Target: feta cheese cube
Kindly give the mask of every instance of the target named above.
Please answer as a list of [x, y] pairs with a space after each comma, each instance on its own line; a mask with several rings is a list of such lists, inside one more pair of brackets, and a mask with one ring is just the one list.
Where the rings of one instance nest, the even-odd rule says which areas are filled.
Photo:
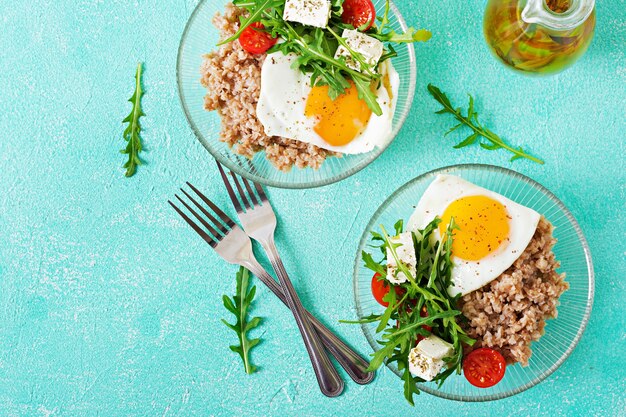
[[[398, 258], [409, 270], [409, 271], [414, 277], [416, 273], [416, 265], [417, 263], [413, 239], [411, 231], [402, 233], [399, 235], [390, 239], [391, 243], [396, 244], [401, 244], [395, 250]], [[387, 280], [394, 284], [399, 284], [407, 281], [407, 278], [403, 271], [398, 271], [398, 265], [389, 247], [387, 247]]]
[[426, 381], [430, 381], [438, 375], [445, 364], [444, 358], [452, 356], [454, 352], [453, 345], [434, 335], [430, 335], [419, 342], [409, 353], [409, 370], [411, 374]]
[[295, 22], [310, 26], [322, 28], [327, 27], [331, 9], [331, 4], [329, 0], [287, 0], [285, 4], [283, 19], [287, 21]]
[[[377, 64], [383, 53], [383, 43], [372, 37], [360, 32], [357, 30], [344, 29], [342, 35], [348, 46], [354, 51], [362, 55], [364, 61], [373, 66]], [[335, 54], [335, 58], [345, 57], [346, 63], [347, 66], [355, 70], [360, 71], [361, 64], [353, 58], [348, 49], [341, 45], [340, 45]]]

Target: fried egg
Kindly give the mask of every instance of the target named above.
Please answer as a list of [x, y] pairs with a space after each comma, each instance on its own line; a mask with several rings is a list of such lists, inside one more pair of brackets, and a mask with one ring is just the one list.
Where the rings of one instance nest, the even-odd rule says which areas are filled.
[[453, 296], [459, 293], [465, 295], [484, 286], [499, 276], [519, 258], [532, 239], [541, 216], [531, 209], [516, 203], [499, 194], [475, 185], [458, 177], [449, 175], [439, 175], [425, 191], [409, 221], [410, 230], [424, 229], [437, 215], [442, 220], [438, 229], [433, 234], [439, 241], [444, 235], [452, 217], [460, 229], [453, 232], [452, 257], [452, 284], [447, 291]]
[[366, 153], [377, 147], [383, 146], [390, 137], [399, 88], [399, 76], [388, 59], [379, 65], [379, 69], [382, 76], [382, 81], [376, 90], [377, 100], [382, 110], [382, 116], [374, 115], [365, 102], [358, 97], [358, 93], [354, 83], [350, 81], [351, 86], [345, 93], [333, 100], [329, 97], [328, 86], [311, 86], [310, 76], [292, 67], [297, 58], [295, 54], [284, 55], [280, 51], [267, 56], [261, 70], [261, 86], [260, 95], [256, 110], [257, 117], [263, 126], [266, 135], [283, 137], [311, 144], [327, 150], [350, 154]]

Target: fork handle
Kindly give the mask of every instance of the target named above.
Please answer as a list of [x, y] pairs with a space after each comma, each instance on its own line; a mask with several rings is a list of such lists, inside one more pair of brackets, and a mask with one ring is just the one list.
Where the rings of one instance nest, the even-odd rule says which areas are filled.
[[305, 310], [302, 304], [278, 254], [277, 250], [271, 238], [269, 240], [260, 242], [266, 252], [273, 267], [277, 275], [282, 288], [286, 303], [292, 312], [311, 361], [320, 388], [323, 394], [329, 397], [334, 397], [340, 395], [344, 388], [344, 383], [337, 371], [332, 364], [318, 335], [309, 320]]
[[[362, 385], [370, 383], [374, 379], [375, 373], [367, 371], [369, 363], [346, 344], [329, 329], [309, 312], [305, 310], [310, 322], [317, 332], [323, 344], [353, 380], [357, 383]], [[279, 285], [256, 260], [252, 260], [241, 265], [248, 269], [264, 283], [284, 304], [288, 306], [282, 289]]]

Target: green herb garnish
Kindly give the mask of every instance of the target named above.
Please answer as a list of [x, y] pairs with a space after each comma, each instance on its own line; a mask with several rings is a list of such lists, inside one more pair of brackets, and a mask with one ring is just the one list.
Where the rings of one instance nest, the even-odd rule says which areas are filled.
[[[242, 19], [238, 31], [227, 39], [220, 41], [219, 45], [234, 41], [239, 37], [245, 28], [256, 22], [261, 22], [268, 33], [283, 40], [270, 49], [268, 53], [280, 51], [284, 54], [293, 53], [299, 56], [294, 65], [301, 71], [311, 75], [311, 82], [313, 86], [329, 85], [329, 94], [333, 99], [344, 93], [350, 86], [349, 80], [353, 81], [361, 99], [365, 101], [374, 114], [381, 115], [383, 111], [377, 101], [376, 92], [372, 87], [377, 85], [382, 76], [377, 72], [377, 66], [382, 62], [395, 56], [395, 51], [391, 45], [387, 46], [379, 62], [375, 65], [368, 64], [362, 55], [349, 47], [341, 37], [342, 29], [355, 29], [350, 25], [344, 24], [341, 19], [343, 0], [332, 0], [331, 14], [327, 28], [317, 28], [283, 20], [285, 0], [234, 0], [234, 4], [247, 10], [248, 16]], [[396, 43], [409, 43], [428, 40], [431, 36], [429, 31], [410, 28], [404, 33], [397, 33], [388, 25], [389, 1], [387, 2], [384, 16], [377, 18], [379, 25], [374, 25], [364, 33], [383, 42]], [[349, 67], [345, 57], [334, 58], [339, 45], [346, 47], [352, 60], [359, 64], [360, 72]]]
[[248, 374], [254, 373], [257, 369], [250, 361], [249, 354], [251, 349], [260, 343], [261, 339], [258, 338], [249, 340], [247, 334], [251, 330], [256, 327], [261, 323], [261, 317], [255, 317], [248, 321], [248, 311], [254, 298], [256, 291], [256, 286], [253, 286], [248, 292], [249, 279], [250, 275], [247, 269], [241, 267], [236, 276], [237, 285], [236, 293], [231, 299], [226, 295], [223, 296], [224, 307], [236, 317], [236, 324], [231, 324], [222, 318], [222, 322], [228, 327], [237, 333], [239, 340], [239, 345], [231, 345], [230, 349], [240, 355], [243, 361], [245, 371]]
[[[455, 108], [451, 103], [447, 96], [438, 88], [429, 83], [428, 88], [429, 93], [444, 107], [435, 114], [451, 114], [456, 118], [459, 123], [447, 131], [445, 135], [446, 136], [461, 127], [466, 126], [472, 130], [472, 134], [453, 147], [456, 149], [462, 148], [477, 143], [484, 149], [491, 150], [505, 149], [514, 154], [511, 161], [523, 158], [530, 160], [539, 164], [544, 164], [544, 161], [525, 152], [522, 147], [514, 147], [506, 142], [495, 133], [482, 125], [478, 119], [478, 114], [474, 109], [474, 99], [470, 94], [469, 99], [469, 106], [467, 112], [467, 116], [464, 116], [461, 108]], [[480, 139], [485, 138], [487, 142]]]
[[[388, 249], [396, 261], [397, 269], [396, 274], [402, 273], [407, 277], [407, 281], [398, 285], [403, 290], [401, 298], [392, 288], [382, 299], [390, 304], [381, 315], [373, 314], [355, 322], [341, 321], [345, 323], [379, 323], [376, 332], [381, 334], [380, 349], [372, 355], [369, 370], [374, 371], [385, 363], [390, 364], [395, 362], [402, 373], [405, 399], [413, 406], [413, 395], [420, 392], [416, 384], [425, 381], [412, 375], [409, 370], [408, 358], [418, 336], [427, 337], [432, 333], [453, 345], [454, 353], [452, 357], [445, 358], [448, 368], [432, 379], [440, 385], [454, 372], [461, 373], [463, 344], [472, 345], [475, 341], [468, 336], [458, 323], [456, 319], [462, 320], [462, 313], [456, 308], [460, 295], [453, 297], [449, 295], [447, 290], [451, 283], [452, 262], [450, 256], [453, 238], [453, 230], [457, 228], [452, 218], [440, 242], [435, 242], [432, 235], [442, 221], [437, 217], [424, 229], [412, 233], [417, 260], [416, 275], [412, 274], [407, 266], [398, 258], [396, 250], [399, 244], [392, 242], [384, 227], [381, 225], [381, 233], [372, 232], [372, 242], [383, 242], [378, 246], [373, 246], [381, 249], [383, 257], [379, 262], [375, 261], [372, 255], [364, 251], [362, 255], [366, 267], [385, 276], [386, 272], [386, 254]], [[396, 234], [402, 233], [402, 222], [397, 222], [394, 228]], [[424, 317], [421, 313], [423, 309], [428, 314]], [[422, 326], [431, 326], [431, 332]]]
[[128, 101], [132, 103], [132, 108], [130, 114], [122, 121], [129, 124], [124, 131], [123, 136], [128, 143], [125, 149], [121, 150], [120, 153], [128, 155], [128, 160], [123, 166], [126, 170], [125, 177], [130, 177], [135, 174], [137, 166], [143, 164], [138, 155], [142, 150], [141, 139], [139, 135], [141, 131], [140, 117], [145, 116], [142, 110], [141, 103], [141, 99], [143, 95], [143, 91], [141, 86], [142, 70], [142, 65], [140, 62], [137, 67], [135, 78], [135, 90], [132, 96]]

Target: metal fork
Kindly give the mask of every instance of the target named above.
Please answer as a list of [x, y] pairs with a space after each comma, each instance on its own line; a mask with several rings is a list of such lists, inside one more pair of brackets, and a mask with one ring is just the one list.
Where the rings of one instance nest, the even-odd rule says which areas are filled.
[[243, 206], [239, 204], [236, 196], [226, 177], [222, 166], [217, 161], [217, 164], [231, 199], [235, 207], [244, 230], [247, 235], [261, 244], [269, 259], [271, 264], [277, 275], [282, 288], [286, 303], [293, 315], [308, 353], [322, 391], [331, 397], [334, 392], [343, 390], [343, 383], [325, 351], [322, 343], [307, 317], [303, 306], [278, 254], [274, 241], [274, 236], [277, 223], [276, 217], [261, 187], [257, 183], [257, 190], [262, 199], [258, 202], [254, 200], [254, 193], [249, 184], [245, 182], [249, 195], [249, 202], [235, 175], [231, 173], [238, 189]]
[[[301, 305], [277, 251], [274, 241], [274, 233], [277, 222], [275, 214], [265, 192], [260, 184], [235, 175], [232, 171], [230, 173], [241, 200], [237, 198], [222, 165], [216, 161], [221, 176], [246, 234], [260, 243], [267, 254], [273, 267], [278, 275], [283, 289], [287, 288], [283, 283], [283, 279], [287, 282], [298, 303]], [[354, 381], [360, 384], [366, 384], [372, 381], [375, 373], [367, 371], [369, 363], [346, 345], [326, 328], [316, 329], [327, 348]], [[247, 191], [246, 195], [240, 181]], [[254, 187], [258, 195], [254, 193]], [[308, 320], [305, 315], [303, 319]]]
[[[276, 295], [286, 304], [286, 298], [280, 286], [264, 269], [258, 262], [254, 256], [250, 239], [226, 214], [189, 183], [187, 183], [202, 200], [218, 216], [220, 221], [184, 190], [180, 189], [190, 201], [209, 219], [210, 223], [201, 216], [188, 204], [176, 194], [176, 197], [202, 225], [204, 229], [197, 224], [172, 202], [167, 201], [189, 225], [223, 258], [228, 262], [244, 266], [260, 279]], [[375, 374], [366, 371], [368, 365], [366, 361], [353, 351], [307, 311], [308, 318], [320, 337], [323, 343], [355, 381], [362, 384], [370, 382]], [[337, 375], [337, 379], [317, 378], [323, 393], [329, 396], [335, 396], [340, 394], [343, 388], [343, 383]], [[332, 371], [336, 374], [333, 367]]]

